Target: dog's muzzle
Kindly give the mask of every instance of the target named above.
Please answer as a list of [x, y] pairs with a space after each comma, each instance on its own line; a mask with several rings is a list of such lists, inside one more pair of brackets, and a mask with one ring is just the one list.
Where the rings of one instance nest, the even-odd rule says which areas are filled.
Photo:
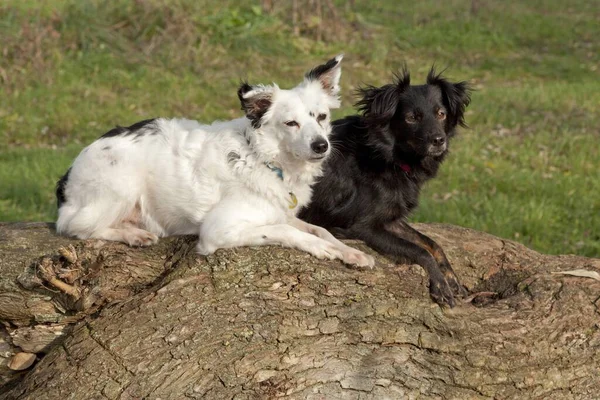
[[427, 149], [427, 151], [428, 155], [433, 156], [438, 156], [444, 153], [447, 149], [447, 142], [445, 137], [443, 136], [435, 136], [434, 138], [430, 139]]
[[447, 149], [447, 148], [446, 144], [445, 144], [441, 146], [429, 145], [427, 151], [427, 152], [429, 156], [434, 156], [434, 157], [442, 155]]

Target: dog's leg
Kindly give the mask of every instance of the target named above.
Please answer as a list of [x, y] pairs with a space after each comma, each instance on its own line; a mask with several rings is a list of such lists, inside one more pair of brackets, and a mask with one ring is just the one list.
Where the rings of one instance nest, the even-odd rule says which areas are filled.
[[396, 235], [402, 238], [410, 241], [418, 245], [426, 250], [434, 257], [438, 264], [441, 271], [445, 277], [454, 294], [458, 296], [465, 296], [467, 293], [466, 289], [461, 285], [458, 278], [446, 256], [442, 248], [432, 239], [413, 228], [404, 221], [399, 220], [385, 227]]
[[125, 227], [115, 228], [104, 228], [93, 232], [88, 238], [91, 238], [123, 242], [131, 246], [149, 246], [158, 242], [158, 236], [148, 231], [130, 226]]
[[387, 230], [382, 226], [360, 226], [362, 227], [344, 231], [345, 236], [362, 240], [369, 246], [379, 252], [395, 258], [399, 261], [408, 261], [418, 264], [424, 268], [429, 277], [429, 285], [430, 295], [436, 303], [441, 305], [447, 304], [452, 308], [455, 304], [453, 293], [434, 257], [425, 249], [409, 240], [399, 237], [395, 234]]
[[215, 235], [215, 232], [205, 232], [201, 229], [199, 241], [197, 249], [200, 254], [211, 254], [219, 248], [228, 248], [246, 246], [280, 245], [284, 247], [295, 248], [307, 252], [316, 257], [322, 259], [339, 259], [347, 263], [357, 262], [357, 260], [351, 257], [345, 257], [344, 253], [340, 247], [332, 243], [318, 237], [302, 231], [288, 224], [278, 224], [261, 226], [249, 225], [232, 227], [221, 230], [228, 233], [225, 235]]
[[155, 234], [139, 228], [139, 206], [127, 207], [118, 203], [102, 202], [76, 209], [74, 206], [72, 211], [64, 206], [59, 211], [59, 219], [57, 226], [59, 233], [76, 237], [80, 239], [98, 239], [123, 242], [132, 246], [148, 246], [157, 242], [158, 238]]
[[339, 247], [342, 251], [344, 255], [344, 263], [360, 266], [373, 268], [374, 264], [374, 258], [371, 256], [349, 246], [337, 239], [328, 231], [321, 227], [307, 223], [297, 218], [295, 218], [289, 223], [302, 231], [316, 236]]

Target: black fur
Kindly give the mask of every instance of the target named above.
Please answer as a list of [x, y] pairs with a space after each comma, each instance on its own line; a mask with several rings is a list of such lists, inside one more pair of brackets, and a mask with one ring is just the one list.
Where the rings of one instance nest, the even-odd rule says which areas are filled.
[[340, 63], [341, 59], [336, 58], [332, 58], [325, 63], [314, 68], [310, 71], [305, 74], [305, 78], [309, 81], [319, 81], [323, 89], [331, 94], [335, 92], [334, 88], [333, 75], [334, 77], [333, 69]]
[[[442, 150], [443, 144], [432, 148], [433, 143], [443, 143], [454, 136], [457, 125], [464, 125], [464, 111], [470, 100], [470, 88], [466, 82], [450, 83], [432, 69], [425, 85], [411, 86], [409, 73], [405, 68], [395, 79], [393, 83], [382, 87], [368, 87], [360, 90], [362, 98], [357, 104], [362, 115], [350, 116], [334, 122], [330, 142], [335, 150], [325, 163], [323, 176], [315, 185], [311, 204], [300, 212], [300, 217], [308, 222], [325, 227], [340, 237], [360, 239], [376, 250], [398, 260], [421, 264], [430, 276], [430, 294], [437, 303], [454, 306], [454, 295], [462, 295], [464, 291], [442, 250], [434, 241], [410, 227], [405, 220], [417, 205], [420, 189], [425, 182], [435, 176], [448, 151]], [[445, 120], [438, 112], [445, 113]]]
[[62, 204], [66, 202], [65, 187], [68, 180], [69, 175], [71, 171], [70, 167], [65, 174], [59, 180], [56, 185], [57, 208], [61, 208]]
[[107, 138], [121, 135], [125, 136], [135, 134], [136, 138], [143, 135], [148, 134], [152, 135], [157, 133], [156, 129], [151, 129], [154, 125], [155, 119], [148, 119], [136, 123], [128, 127], [117, 126], [100, 137], [103, 138]]
[[228, 163], [232, 164], [233, 163], [237, 162], [241, 158], [240, 154], [234, 151], [230, 151], [228, 154], [227, 159]]
[[245, 94], [254, 89], [253, 87], [246, 82], [243, 82], [238, 90], [238, 97], [240, 101], [242, 110], [246, 113], [246, 117], [251, 120], [252, 126], [257, 130], [261, 125], [261, 120], [263, 116], [268, 110], [272, 103], [270, 95], [266, 93], [252, 97], [254, 98], [244, 98]]
[[328, 72], [337, 65], [339, 64], [339, 61], [335, 58], [329, 60], [324, 64], [318, 66], [314, 68], [310, 71], [305, 74], [305, 78], [309, 80], [318, 80], [324, 74]]

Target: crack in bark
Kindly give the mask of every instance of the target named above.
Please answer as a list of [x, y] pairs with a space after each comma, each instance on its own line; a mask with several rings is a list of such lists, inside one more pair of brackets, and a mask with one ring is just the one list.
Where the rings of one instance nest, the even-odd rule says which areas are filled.
[[92, 327], [90, 326], [89, 322], [85, 322], [85, 327], [89, 337], [101, 348], [108, 354], [109, 354], [111, 359], [131, 376], [137, 375], [127, 367], [124, 360], [99, 339], [94, 336], [94, 332]]
[[556, 302], [560, 300], [560, 294], [563, 290], [564, 286], [564, 283], [561, 279], [559, 288], [553, 293], [552, 292], [550, 310], [549, 308], [548, 314], [552, 314]]

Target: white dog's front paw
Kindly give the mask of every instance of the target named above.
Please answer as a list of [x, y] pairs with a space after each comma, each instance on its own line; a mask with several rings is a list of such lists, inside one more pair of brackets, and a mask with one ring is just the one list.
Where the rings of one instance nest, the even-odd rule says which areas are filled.
[[318, 240], [313, 243], [305, 248], [304, 250], [316, 257], [320, 259], [327, 259], [331, 260], [336, 259], [343, 259], [342, 252], [334, 245], [328, 242]]
[[349, 248], [349, 250], [345, 251], [342, 259], [344, 263], [360, 267], [364, 267], [373, 268], [375, 261], [373, 257], [357, 249]]
[[124, 234], [124, 240], [131, 246], [137, 247], [140, 246], [149, 246], [157, 243], [159, 239], [157, 235], [145, 230], [134, 228], [129, 228]]

